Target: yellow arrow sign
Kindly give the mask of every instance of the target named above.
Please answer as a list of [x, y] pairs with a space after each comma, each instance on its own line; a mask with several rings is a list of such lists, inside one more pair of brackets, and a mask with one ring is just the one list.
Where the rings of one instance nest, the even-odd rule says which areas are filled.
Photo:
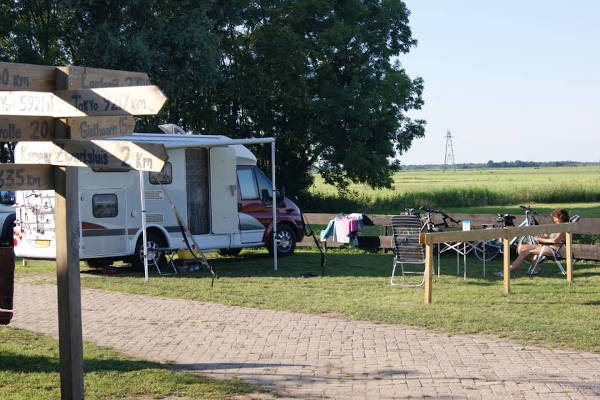
[[20, 142], [15, 151], [15, 158], [18, 163], [35, 164], [49, 164], [62, 166], [83, 167], [88, 167], [105, 170], [115, 170], [132, 169], [155, 172], [161, 171], [168, 156], [164, 145], [151, 143], [136, 143], [127, 141], [85, 140], [58, 140], [54, 142]]
[[12, 117], [0, 117], [0, 142], [37, 141], [50, 141], [57, 137], [63, 138], [66, 136], [59, 136], [55, 133], [65, 129], [69, 129], [71, 139], [82, 139], [86, 140], [99, 139], [131, 135], [134, 131], [135, 121], [132, 116], [111, 116], [70, 118], [66, 119], [66, 123], [51, 117], [29, 117], [16, 116]]
[[43, 190], [54, 189], [54, 182], [53, 178], [52, 167], [48, 165], [5, 164], [0, 164], [0, 190]]

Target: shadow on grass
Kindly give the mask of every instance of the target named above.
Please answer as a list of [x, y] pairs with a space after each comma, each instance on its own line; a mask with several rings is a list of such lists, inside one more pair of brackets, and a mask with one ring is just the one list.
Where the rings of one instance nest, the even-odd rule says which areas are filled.
[[[273, 264], [273, 258], [265, 252], [246, 251], [237, 257], [222, 257], [208, 258], [209, 263], [220, 278], [299, 278], [306, 274], [315, 279], [321, 276], [320, 253], [316, 252], [299, 251], [292, 256], [278, 259], [278, 271], [274, 271]], [[326, 254], [325, 277], [360, 277], [387, 278], [391, 277], [393, 254], [389, 253], [358, 253], [333, 251]], [[501, 263], [496, 261], [486, 264], [486, 277], [483, 277], [483, 270], [481, 262], [473, 258], [467, 260], [467, 280], [463, 283], [474, 286], [488, 286], [496, 284], [502, 280], [492, 274], [503, 269]], [[456, 259], [454, 254], [444, 254], [441, 258], [441, 276], [449, 278], [462, 278], [463, 274], [462, 257], [459, 276], [456, 272]], [[106, 279], [124, 277], [143, 277], [143, 272], [135, 271], [130, 266], [120, 266], [114, 275], [105, 275], [99, 270], [82, 270], [82, 275], [102, 276]], [[202, 266], [199, 271], [191, 272], [181, 272], [177, 275], [165, 276], [160, 278], [169, 279], [205, 279], [211, 277]], [[600, 270], [596, 272], [586, 271], [576, 272], [576, 278], [592, 277], [600, 275]], [[557, 277], [558, 272], [548, 268], [535, 278]], [[511, 279], [530, 278], [523, 272], [512, 273]], [[154, 267], [149, 267], [150, 277], [160, 277]], [[422, 270], [423, 265], [409, 265], [408, 270]], [[437, 274], [437, 258], [433, 265], [436, 278]]]
[[[42, 372], [46, 373], [55, 372], [60, 372], [59, 359], [46, 356], [33, 356], [14, 353], [10, 351], [3, 351], [0, 357], [0, 370], [5, 371], [12, 371], [22, 373], [31, 373]], [[141, 360], [90, 359], [84, 359], [84, 372], [110, 371], [119, 372], [125, 372], [149, 369], [162, 368], [159, 364]]]

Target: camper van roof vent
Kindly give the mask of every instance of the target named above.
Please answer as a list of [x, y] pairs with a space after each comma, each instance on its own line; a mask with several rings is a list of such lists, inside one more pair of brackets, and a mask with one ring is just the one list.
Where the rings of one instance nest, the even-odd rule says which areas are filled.
[[161, 124], [157, 126], [165, 133], [168, 134], [187, 134], [183, 128], [175, 124], [174, 124], [168, 123], [170, 124]]

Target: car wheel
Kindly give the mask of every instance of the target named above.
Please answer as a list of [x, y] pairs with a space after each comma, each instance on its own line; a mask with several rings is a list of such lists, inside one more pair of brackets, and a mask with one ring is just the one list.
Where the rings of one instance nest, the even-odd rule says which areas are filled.
[[[289, 256], [293, 254], [296, 246], [296, 234], [293, 228], [286, 224], [282, 224], [277, 226], [277, 255], [281, 257]], [[273, 238], [271, 234], [267, 247], [270, 253], [273, 254]]]

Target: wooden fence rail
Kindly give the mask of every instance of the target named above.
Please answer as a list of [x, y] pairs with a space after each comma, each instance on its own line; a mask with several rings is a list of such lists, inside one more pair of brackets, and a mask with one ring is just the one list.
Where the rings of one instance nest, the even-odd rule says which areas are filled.
[[431, 303], [432, 295], [433, 253], [433, 245], [440, 243], [453, 243], [469, 241], [480, 241], [492, 239], [502, 239], [504, 248], [503, 270], [504, 280], [504, 294], [510, 293], [510, 256], [509, 241], [513, 236], [538, 235], [554, 233], [566, 233], [566, 238], [565, 242], [566, 252], [565, 256], [566, 262], [566, 279], [570, 284], [572, 281], [572, 233], [578, 225], [575, 223], [563, 223], [561, 224], [537, 225], [533, 226], [485, 229], [472, 231], [442, 232], [436, 233], [424, 233], [420, 235], [419, 242], [425, 246], [425, 304]]
[[[359, 246], [369, 248], [388, 249], [392, 249], [392, 238], [390, 228], [390, 215], [376, 215], [367, 214], [366, 216], [373, 225], [377, 225], [381, 227], [377, 235], [361, 235], [359, 238]], [[480, 228], [484, 225], [490, 225], [496, 223], [496, 214], [449, 214], [454, 220], [470, 220], [472, 230]], [[573, 244], [573, 258], [585, 260], [600, 260], [600, 245]], [[573, 229], [573, 234], [592, 235], [600, 235], [600, 218], [581, 218]], [[335, 218], [335, 214], [325, 213], [304, 213], [307, 224], [314, 225], [327, 225], [330, 220]], [[549, 216], [536, 216], [536, 219], [542, 224], [551, 224], [553, 220]], [[308, 237], [298, 243], [298, 247], [314, 245], [312, 238]], [[338, 247], [343, 245], [332, 241], [330, 237], [326, 242], [327, 247]], [[440, 217], [434, 214], [433, 219], [435, 223], [442, 222]], [[460, 228], [460, 225], [449, 223], [450, 228]], [[521, 217], [517, 215], [516, 224], [520, 223]], [[320, 232], [316, 232], [317, 236]]]

